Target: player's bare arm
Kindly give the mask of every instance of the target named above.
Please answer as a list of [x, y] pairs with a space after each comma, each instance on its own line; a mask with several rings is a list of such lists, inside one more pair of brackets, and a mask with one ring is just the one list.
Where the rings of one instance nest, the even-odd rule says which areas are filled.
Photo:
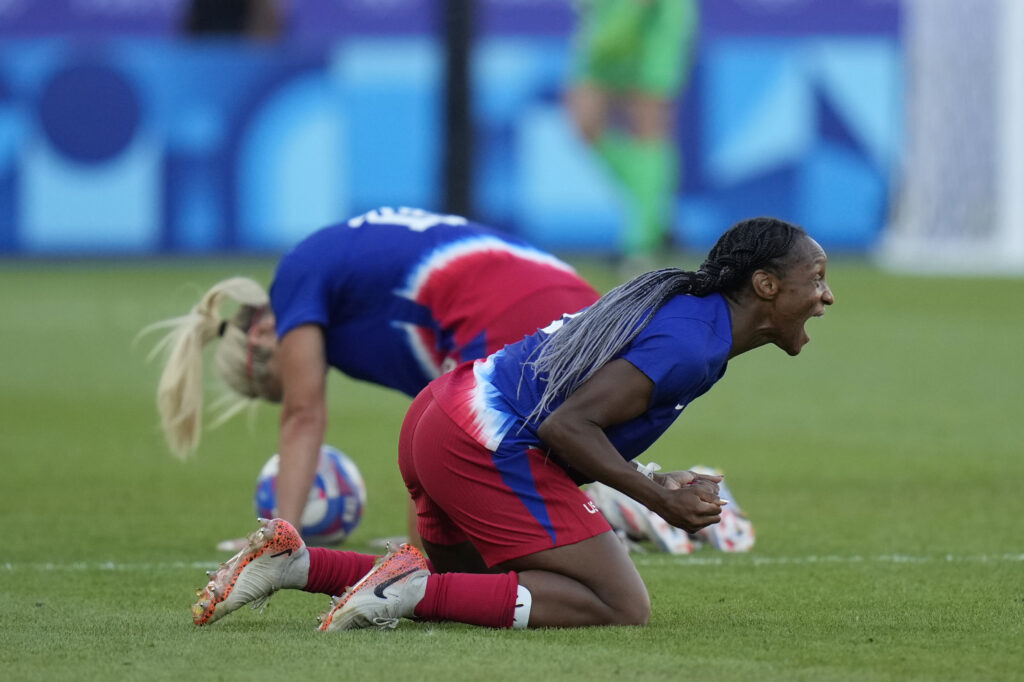
[[277, 485], [279, 515], [297, 527], [301, 527], [301, 516], [316, 473], [319, 453], [326, 429], [326, 365], [323, 330], [317, 325], [302, 325], [288, 332], [280, 341], [276, 356], [283, 383], [283, 397], [279, 440], [280, 468]]
[[541, 439], [568, 464], [584, 475], [618, 489], [661, 515], [668, 522], [689, 532], [694, 532], [721, 519], [717, 491], [710, 483], [681, 486], [678, 478], [664, 479], [656, 482], [636, 470], [632, 463], [625, 461], [606, 436], [605, 429], [637, 417], [647, 411], [654, 386], [650, 379], [626, 360], [618, 359], [610, 362], [599, 370], [544, 420], [537, 431]]

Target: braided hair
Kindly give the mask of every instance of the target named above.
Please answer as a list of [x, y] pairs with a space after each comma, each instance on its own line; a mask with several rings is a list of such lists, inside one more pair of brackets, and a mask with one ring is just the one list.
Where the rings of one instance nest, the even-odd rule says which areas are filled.
[[568, 396], [616, 356], [644, 329], [659, 309], [676, 295], [687, 294], [703, 297], [713, 293], [735, 294], [748, 285], [752, 274], [759, 268], [781, 277], [788, 264], [787, 258], [805, 231], [798, 226], [775, 218], [759, 217], [738, 222], [721, 236], [697, 271], [687, 271], [671, 268], [645, 273], [611, 290], [586, 310], [572, 318], [544, 340], [524, 367], [531, 367], [535, 377], [546, 376], [547, 382], [539, 402], [526, 420], [534, 420], [547, 412], [558, 398]]

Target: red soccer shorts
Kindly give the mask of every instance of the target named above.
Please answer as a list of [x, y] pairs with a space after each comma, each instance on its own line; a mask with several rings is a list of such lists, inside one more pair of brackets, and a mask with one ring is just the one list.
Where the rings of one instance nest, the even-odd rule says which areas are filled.
[[[494, 453], [477, 442], [451, 419], [436, 402], [429, 386], [414, 399], [404, 422], [399, 441], [399, 468], [417, 509], [419, 534], [428, 542], [439, 545], [451, 545], [470, 541], [489, 566], [551, 548], [573, 544], [609, 531], [610, 527], [598, 509], [560, 467], [536, 447], [518, 453]], [[516, 476], [511, 476], [495, 464], [495, 457], [519, 457]], [[450, 373], [435, 381], [443, 382], [451, 378]]]

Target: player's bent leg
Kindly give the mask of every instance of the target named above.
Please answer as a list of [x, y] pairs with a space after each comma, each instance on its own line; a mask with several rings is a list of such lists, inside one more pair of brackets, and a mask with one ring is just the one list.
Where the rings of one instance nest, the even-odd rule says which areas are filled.
[[615, 534], [610, 531], [574, 544], [555, 548], [504, 562], [501, 568], [519, 572], [519, 583], [528, 589], [532, 597], [529, 627], [572, 627], [602, 625], [646, 625], [650, 615], [650, 600], [645, 586], [635, 566]]
[[194, 623], [200, 626], [214, 622], [247, 604], [255, 609], [264, 605], [274, 592], [283, 588], [302, 588], [307, 584], [309, 569], [309, 554], [297, 530], [284, 519], [260, 519], [260, 527], [248, 536], [246, 546], [216, 570], [208, 573], [209, 582], [196, 593], [197, 601], [192, 607]]
[[[428, 394], [421, 393], [410, 408], [399, 441], [399, 464], [402, 476], [418, 508], [418, 527], [437, 570], [466, 569], [455, 554], [470, 539], [487, 563], [504, 572], [486, 574], [458, 572], [427, 574], [422, 590], [400, 595], [403, 605], [418, 597], [411, 614], [423, 620], [446, 620], [491, 627], [608, 625], [646, 623], [651, 606], [641, 578], [603, 517], [569, 476], [538, 448], [513, 452], [529, 461], [533, 489], [542, 497], [555, 523], [544, 525], [522, 503], [518, 492], [509, 488], [495, 464], [495, 453], [483, 446], [452, 421]], [[571, 544], [549, 550], [552, 533]], [[437, 380], [442, 384], [461, 380], [458, 370]], [[387, 625], [391, 616], [374, 614], [370, 620], [379, 618]], [[520, 581], [517, 571], [534, 573]], [[445, 471], [460, 471], [457, 481]], [[374, 595], [382, 602], [388, 595]], [[369, 595], [377, 590], [362, 589]], [[367, 596], [363, 601], [377, 604]]]
[[424, 557], [413, 546], [405, 545], [386, 557], [344, 595], [333, 600], [331, 609], [320, 617], [320, 631], [330, 631], [372, 627], [395, 628], [403, 617], [433, 621], [454, 621], [487, 627], [572, 627], [602, 625], [645, 625], [650, 615], [650, 603], [643, 582], [613, 533], [608, 532], [573, 545], [544, 551], [505, 564], [528, 567], [519, 575], [514, 569], [501, 573], [480, 574], [459, 572], [431, 574]]
[[469, 541], [452, 545], [441, 545], [424, 540], [423, 544], [435, 572], [440, 573], [460, 572], [471, 573], [494, 573], [497, 569], [490, 569], [475, 547]]
[[401, 618], [413, 618], [428, 621], [452, 621], [494, 628], [526, 627], [529, 606], [528, 593], [522, 593], [515, 572], [483, 574], [458, 572], [446, 573], [429, 573], [426, 561], [415, 548], [404, 544], [398, 551], [390, 554], [343, 596], [333, 600], [331, 610], [320, 617], [320, 630], [329, 631], [373, 627], [384, 629], [396, 628]]
[[378, 556], [356, 552], [317, 547], [306, 548], [309, 556], [308, 582], [301, 589], [306, 592], [331, 596], [342, 594], [371, 569], [379, 559]]

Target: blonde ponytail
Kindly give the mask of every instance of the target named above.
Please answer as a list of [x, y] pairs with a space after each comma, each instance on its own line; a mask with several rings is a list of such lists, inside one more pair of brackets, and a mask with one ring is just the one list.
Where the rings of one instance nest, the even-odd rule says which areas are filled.
[[[252, 323], [255, 311], [265, 310], [270, 300], [263, 287], [250, 278], [236, 277], [219, 282], [210, 289], [187, 315], [155, 323], [142, 330], [141, 335], [160, 329], [171, 329], [155, 346], [149, 358], [166, 351], [168, 357], [157, 388], [157, 405], [167, 443], [175, 456], [184, 459], [198, 447], [200, 437], [203, 396], [202, 369], [203, 365], [202, 350], [209, 342], [220, 337], [216, 366], [218, 373], [232, 389], [248, 398], [259, 397], [259, 389], [247, 375], [245, 364], [248, 326]], [[231, 323], [221, 319], [220, 308], [227, 298], [240, 303], [241, 307]], [[226, 415], [234, 414], [240, 407]]]

